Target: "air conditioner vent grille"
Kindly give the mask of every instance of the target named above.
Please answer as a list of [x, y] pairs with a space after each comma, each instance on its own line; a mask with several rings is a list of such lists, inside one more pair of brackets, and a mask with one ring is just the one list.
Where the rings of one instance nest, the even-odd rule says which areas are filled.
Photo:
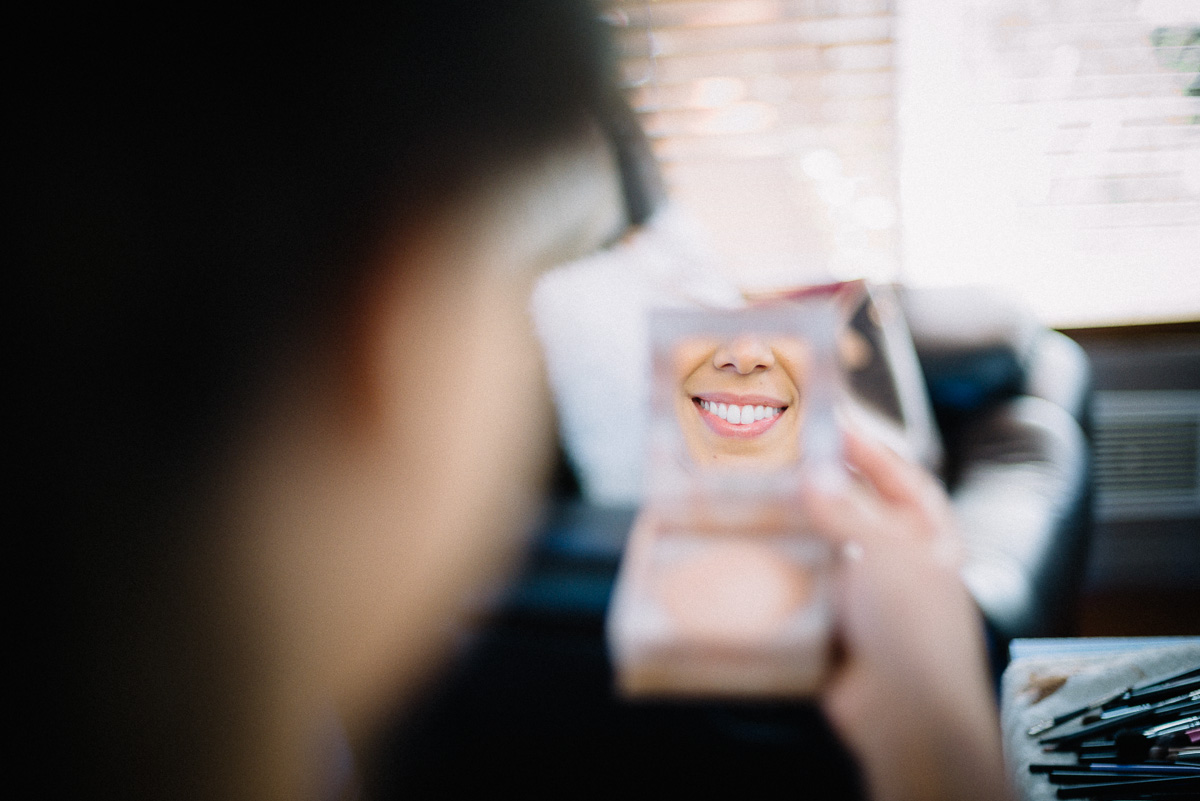
[[1200, 392], [1148, 392], [1102, 392], [1097, 394], [1095, 438], [1095, 474], [1098, 517], [1103, 520], [1152, 519], [1200, 514]]

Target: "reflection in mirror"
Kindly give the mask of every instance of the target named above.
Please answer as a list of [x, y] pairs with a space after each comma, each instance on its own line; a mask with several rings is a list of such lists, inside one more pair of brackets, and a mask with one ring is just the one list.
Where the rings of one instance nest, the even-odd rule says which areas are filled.
[[800, 697], [813, 693], [825, 672], [829, 651], [831, 549], [807, 525], [799, 490], [804, 477], [842, 470], [835, 414], [838, 381], [835, 352], [839, 313], [828, 297], [805, 302], [723, 311], [670, 310], [652, 315], [652, 426], [646, 501], [626, 550], [609, 614], [608, 633], [620, 691], [631, 697], [697, 696]]
[[736, 465], [751, 464], [760, 468], [779, 468], [794, 463], [799, 455], [801, 422], [808, 395], [812, 357], [810, 346], [798, 337], [771, 335], [748, 330], [731, 337], [691, 337], [679, 343], [672, 352], [673, 377], [678, 389], [675, 399], [675, 413], [690, 456], [698, 464]]
[[840, 313], [828, 298], [764, 305], [734, 310], [662, 310], [651, 315], [651, 426], [648, 460], [647, 501], [656, 505], [679, 479], [724, 494], [747, 492], [771, 483], [770, 474], [792, 474], [799, 467], [837, 461], [834, 407], [840, 391], [834, 344]]

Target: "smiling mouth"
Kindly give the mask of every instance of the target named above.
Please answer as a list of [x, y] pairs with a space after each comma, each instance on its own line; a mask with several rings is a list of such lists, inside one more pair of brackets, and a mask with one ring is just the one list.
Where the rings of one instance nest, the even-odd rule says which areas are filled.
[[767, 405], [741, 405], [718, 403], [698, 398], [692, 399], [696, 404], [709, 413], [729, 423], [739, 425], [747, 425], [761, 420], [775, 417], [782, 413], [787, 407], [779, 407]]
[[733, 404], [723, 403], [694, 396], [692, 400], [700, 415], [713, 431], [723, 436], [752, 437], [762, 434], [773, 426], [788, 407], [765, 404]]

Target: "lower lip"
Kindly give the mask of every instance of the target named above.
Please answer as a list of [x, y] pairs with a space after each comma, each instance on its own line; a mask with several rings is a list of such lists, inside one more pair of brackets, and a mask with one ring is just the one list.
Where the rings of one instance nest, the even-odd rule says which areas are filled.
[[748, 424], [733, 424], [704, 409], [697, 400], [693, 400], [693, 404], [701, 417], [711, 430], [721, 436], [736, 438], [753, 438], [762, 435], [776, 424], [787, 412], [787, 407], [779, 414], [767, 417]]

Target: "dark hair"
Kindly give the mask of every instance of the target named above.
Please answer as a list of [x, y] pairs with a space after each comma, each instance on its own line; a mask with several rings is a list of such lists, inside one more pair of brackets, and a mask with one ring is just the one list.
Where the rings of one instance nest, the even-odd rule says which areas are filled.
[[[39, 342], [60, 348], [53, 360], [73, 399], [89, 399], [92, 415], [113, 414], [136, 423], [134, 431], [178, 454], [208, 438], [201, 410], [222, 408], [213, 393], [230, 392], [274, 346], [335, 307], [355, 281], [352, 272], [386, 225], [408, 221], [492, 170], [497, 162], [562, 136], [606, 103], [608, 65], [600, 23], [587, 4], [560, 0], [442, 1], [359, 8], [289, 10], [283, 17], [256, 11], [226, 19], [194, 15], [119, 18], [105, 11], [102, 20], [58, 21], [34, 43], [38, 95], [24, 117], [34, 140], [29, 154], [32, 275], [47, 295], [39, 305], [49, 329]], [[86, 419], [84, 432], [96, 432], [96, 419]]]
[[[55, 467], [74, 470], [64, 485], [114, 502], [120, 480], [159, 496], [170, 467], [213, 445], [214, 432], [271, 360], [336, 311], [358, 280], [367, 250], [389, 226], [409, 224], [506, 160], [568, 134], [610, 101], [610, 69], [602, 24], [588, 3], [560, 0], [441, 1], [385, 4], [373, 8], [293, 9], [280, 16], [260, 11], [219, 18], [196, 14], [65, 17], [41, 28], [28, 26], [35, 94], [20, 116], [32, 141], [27, 150], [30, 277], [38, 319], [27, 352], [44, 373], [36, 383], [55, 418], [43, 435], [57, 442]], [[123, 467], [149, 465], [144, 476]]]
[[[85, 659], [124, 608], [154, 601], [175, 539], [189, 535], [173, 522], [228, 427], [250, 401], [259, 377], [295, 343], [321, 336], [361, 279], [369, 249], [510, 161], [580, 130], [615, 99], [605, 29], [591, 4], [582, 0], [434, 0], [336, 8], [290, 7], [285, 11], [244, 10], [218, 17], [207, 7], [182, 7], [169, 12], [75, 9], [17, 22], [28, 55], [16, 118], [21, 126], [27, 256], [22, 275], [33, 317], [17, 341], [30, 369], [23, 390], [29, 390], [33, 538], [45, 544], [43, 594], [66, 584], [70, 613], [42, 631], [55, 661]], [[85, 683], [74, 703], [96, 688]]]

